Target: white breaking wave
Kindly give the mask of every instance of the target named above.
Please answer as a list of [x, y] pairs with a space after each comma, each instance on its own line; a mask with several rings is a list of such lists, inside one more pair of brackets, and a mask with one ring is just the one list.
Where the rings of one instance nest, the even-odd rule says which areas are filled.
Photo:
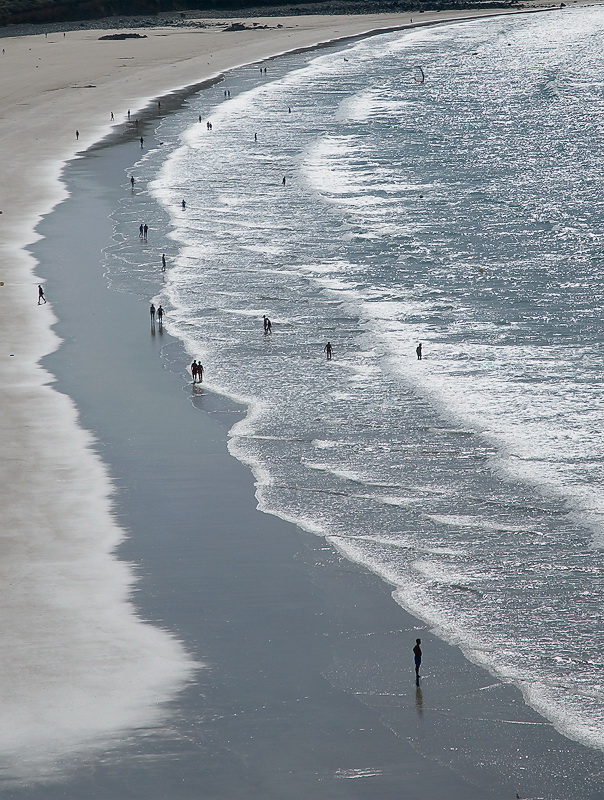
[[[528, 700], [568, 736], [604, 748], [604, 715], [598, 658], [602, 555], [596, 548], [602, 527], [602, 407], [601, 260], [597, 235], [602, 223], [598, 168], [604, 154], [592, 123], [604, 108], [600, 95], [602, 10], [565, 9], [563, 32], [558, 14], [479, 21], [409, 34], [391, 34], [350, 45], [346, 51], [283, 59], [271, 80], [259, 86], [243, 71], [239, 96], [226, 104], [210, 92], [198, 99], [214, 122], [213, 134], [189, 125], [190, 112], [162, 123], [166, 141], [179, 141], [166, 160], [146, 163], [152, 192], [171, 222], [170, 236], [177, 253], [160, 300], [171, 309], [168, 325], [192, 353], [203, 353], [213, 387], [249, 405], [252, 413], [231, 432], [230, 451], [255, 470], [259, 507], [328, 537], [340, 551], [391, 582], [398, 601], [504, 680], [515, 680]], [[272, 335], [263, 336], [262, 314], [273, 319]], [[412, 69], [421, 62], [426, 82], [415, 82]], [[333, 360], [324, 359], [326, 341], [333, 345]], [[187, 215], [175, 211], [185, 193]], [[423, 360], [414, 357], [418, 341], [423, 342]], [[561, 641], [568, 659], [560, 662]]]

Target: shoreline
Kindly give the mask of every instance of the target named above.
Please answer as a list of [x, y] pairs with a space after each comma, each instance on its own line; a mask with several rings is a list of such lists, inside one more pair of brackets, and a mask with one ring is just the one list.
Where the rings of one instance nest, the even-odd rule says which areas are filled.
[[[5, 247], [5, 264], [13, 260], [16, 265], [16, 275], [6, 280], [6, 266], [2, 278], [6, 283], [0, 298], [5, 338], [10, 344], [10, 353], [15, 353], [15, 358], [9, 355], [2, 359], [3, 363], [5, 404], [15, 410], [12, 414], [8, 413], [2, 434], [5, 444], [15, 439], [15, 431], [19, 433], [18, 445], [20, 449], [15, 457], [24, 470], [39, 459], [40, 443], [44, 438], [41, 429], [33, 430], [28, 420], [39, 415], [42, 422], [56, 427], [56, 440], [58, 444], [62, 436], [71, 436], [75, 434], [81, 438], [81, 442], [74, 455], [75, 461], [81, 463], [89, 461], [91, 447], [86, 425], [82, 431], [81, 423], [82, 417], [76, 422], [70, 402], [65, 403], [65, 398], [56, 396], [55, 389], [47, 385], [53, 379], [45, 369], [38, 366], [41, 357], [50, 353], [55, 354], [58, 341], [56, 334], [50, 331], [50, 325], [57, 321], [53, 312], [47, 309], [35, 319], [32, 300], [35, 296], [34, 258], [28, 253], [25, 257], [21, 249], [24, 245], [23, 237], [29, 235], [28, 244], [41, 237], [37, 225], [30, 227], [33, 219], [39, 220], [48, 215], [50, 209], [66, 197], [69, 187], [63, 183], [63, 173], [73, 167], [78, 160], [85, 161], [93, 152], [105, 149], [105, 139], [119, 138], [121, 134], [133, 138], [137, 134], [130, 128], [120, 134], [110, 133], [107, 138], [107, 122], [101, 124], [100, 113], [97, 108], [91, 133], [83, 134], [79, 141], [84, 143], [86, 149], [83, 155], [67, 155], [74, 145], [58, 145], [54, 141], [45, 153], [46, 165], [34, 161], [22, 181], [18, 181], [19, 165], [26, 159], [26, 154], [21, 154], [13, 168], [13, 186], [18, 182], [20, 191], [24, 192], [42, 188], [40, 184], [40, 173], [47, 178], [48, 186], [46, 193], [40, 191], [38, 199], [39, 208], [32, 209], [23, 197], [15, 206], [5, 210], [0, 220], [5, 227], [12, 227], [14, 232]], [[178, 100], [192, 92], [191, 85], [197, 86], [204, 85], [203, 81], [156, 95], [144, 95], [138, 108], [146, 108], [148, 113], [140, 115], [140, 124], [144, 126], [146, 117], [153, 119], [154, 110], [151, 104], [154, 98], [172, 98]], [[56, 481], [56, 465], [48, 464], [47, 468], [52, 481]], [[28, 407], [23, 407], [17, 415], [16, 404], [23, 401], [24, 394], [28, 397]], [[104, 456], [102, 440], [91, 448]], [[338, 38], [344, 40], [367, 35], [366, 32]], [[221, 80], [221, 74], [215, 74], [203, 80], [216, 81]], [[30, 217], [18, 219], [27, 204]], [[300, 50], [314, 49], [323, 43], [305, 45]], [[54, 161], [57, 149], [63, 152], [63, 160]], [[272, 55], [260, 56], [261, 60], [267, 60], [283, 53], [279, 52]], [[10, 475], [7, 468], [4, 485], [10, 485]], [[109, 479], [106, 475], [95, 480], [101, 483], [107, 483]], [[44, 118], [44, 110], [38, 107], [35, 115]], [[28, 276], [19, 272], [28, 272], [32, 283], [22, 283]], [[316, 548], [321, 549], [318, 542], [315, 548], [308, 544], [314, 558]], [[7, 198], [3, 196], [1, 208], [7, 208]], [[53, 127], [53, 120], [46, 119], [47, 127]], [[33, 495], [28, 501], [36, 504], [37, 498]], [[98, 136], [101, 129], [105, 131], [99, 142]], [[83, 38], [84, 43], [89, 42], [86, 31]], [[370, 576], [369, 580], [380, 582], [375, 576]], [[51, 290], [48, 297], [51, 305], [53, 301]], [[17, 121], [11, 120], [16, 133]], [[52, 357], [45, 360], [45, 364], [52, 363]], [[438, 650], [438, 645], [434, 643], [429, 646]], [[6, 195], [11, 182], [3, 190]], [[438, 22], [455, 20], [442, 20], [442, 11]], [[225, 411], [219, 410], [215, 412], [220, 416]], [[38, 250], [39, 245], [34, 245], [34, 253]], [[543, 724], [534, 721], [525, 724]], [[422, 21], [421, 25], [434, 24]], [[27, 151], [27, 141], [22, 145]], [[95, 135], [94, 144], [89, 141]], [[282, 52], [297, 52], [297, 49]], [[241, 491], [248, 492], [249, 486]], [[122, 545], [128, 551], [129, 545]], [[55, 156], [49, 152], [54, 149]], [[10, 467], [15, 466], [12, 459]], [[136, 111], [134, 102], [131, 107]], [[387, 30], [378, 30], [381, 34]], [[9, 320], [11, 328], [7, 330]], [[54, 191], [49, 185], [54, 184]], [[58, 314], [64, 320], [64, 315]], [[360, 579], [366, 582], [367, 578]]]
[[[182, 379], [186, 356], [182, 345], [167, 333], [149, 338], [146, 297], [107, 286], [99, 251], [113, 230], [108, 215], [118, 197], [132, 150], [128, 142], [107, 146], [70, 166], [72, 197], [40, 226], [46, 236], [33, 248], [51, 264], [61, 313], [58, 327], [65, 344], [43, 362], [57, 377], [56, 389], [75, 398], [82, 424], [97, 436], [94, 448], [109, 465], [117, 491], [114, 511], [130, 535], [119, 547], [119, 556], [135, 566], [138, 577], [134, 601], [142, 618], [177, 633], [195, 660], [205, 664], [194, 681], [168, 704], [170, 733], [130, 738], [87, 762], [100, 797], [114, 797], [115, 781], [140, 784], [145, 798], [194, 795], [233, 798], [296, 796], [322, 798], [399, 798], [402, 784], [411, 792], [436, 800], [485, 800], [505, 797], [596, 798], [601, 792], [598, 775], [602, 755], [565, 739], [523, 702], [519, 691], [466, 661], [459, 650], [441, 641], [393, 601], [391, 587], [365, 569], [343, 559], [324, 540], [256, 509], [252, 473], [226, 451], [227, 432], [243, 414], [241, 406], [205, 390], [196, 396]], [[79, 775], [56, 788], [57, 797], [84, 797], [90, 790], [89, 779]], [[416, 635], [423, 639], [425, 668], [420, 689], [415, 688], [411, 650]], [[103, 220], [93, 237], [79, 238], [78, 255], [71, 253], [69, 232], [81, 231], [91, 214]], [[45, 786], [24, 794], [30, 800], [55, 796]], [[97, 377], [89, 374], [89, 354], [94, 348]], [[94, 266], [82, 276], [80, 262]], [[201, 515], [188, 513], [198, 503]]]

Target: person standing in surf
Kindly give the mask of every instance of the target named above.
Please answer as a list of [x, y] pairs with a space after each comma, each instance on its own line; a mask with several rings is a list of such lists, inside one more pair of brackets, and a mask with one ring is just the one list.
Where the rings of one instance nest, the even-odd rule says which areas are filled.
[[422, 345], [423, 344], [419, 343], [416, 348], [416, 352], [417, 358], [418, 360], [422, 360]]
[[324, 349], [325, 355], [326, 353], [326, 359], [331, 361], [332, 357], [332, 346], [330, 342], [328, 341], [325, 346]]

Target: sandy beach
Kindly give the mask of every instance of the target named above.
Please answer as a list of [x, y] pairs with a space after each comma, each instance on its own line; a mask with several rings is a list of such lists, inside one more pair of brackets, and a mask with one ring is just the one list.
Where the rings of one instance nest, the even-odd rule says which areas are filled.
[[[3, 39], [0, 127], [6, 158], [0, 196], [3, 253], [0, 292], [2, 422], [2, 522], [4, 553], [1, 691], [0, 752], [7, 797], [86, 797], [166, 797], [428, 797], [433, 798], [566, 797], [580, 785], [582, 797], [601, 797], [601, 757], [563, 738], [523, 702], [517, 690], [501, 684], [434, 637], [390, 599], [388, 587], [291, 525], [256, 511], [251, 473], [226, 453], [226, 434], [243, 410], [208, 393], [196, 399], [182, 383], [182, 347], [167, 335], [149, 340], [148, 329], [131, 322], [145, 314], [147, 301], [107, 288], [100, 256], [111, 236], [110, 214], [139, 133], [151, 145], [159, 97], [165, 114], [184, 88], [213, 80], [228, 69], [333, 40], [411, 25], [409, 15], [253, 19], [268, 29], [224, 33], [219, 19], [200, 29], [145, 28], [146, 38], [104, 42], [96, 30]], [[419, 634], [434, 661], [448, 666], [428, 680], [429, 693], [416, 690], [396, 652]], [[467, 12], [422, 13], [422, 25], [468, 17]], [[374, 636], [392, 653], [393, 667], [375, 663]], [[49, 303], [37, 306], [37, 284], [43, 281]]]

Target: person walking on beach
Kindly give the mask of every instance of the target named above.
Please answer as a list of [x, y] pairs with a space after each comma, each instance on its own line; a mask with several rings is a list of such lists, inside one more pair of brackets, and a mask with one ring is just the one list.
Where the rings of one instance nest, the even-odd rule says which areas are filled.
[[332, 347], [330, 342], [328, 341], [325, 346], [324, 349], [325, 354], [326, 352], [326, 359], [331, 361], [332, 357]]
[[146, 223], [143, 227], [143, 237], [146, 241], [147, 239], [148, 231], [148, 227]]
[[203, 366], [199, 360], [197, 363], [197, 371], [198, 381], [200, 384], [203, 380], [203, 376], [204, 370]]
[[75, 132], [76, 140], [79, 140], [79, 130], [76, 130]]
[[162, 271], [165, 272], [166, 268], [166, 259], [165, 254], [162, 254]]
[[264, 334], [267, 335], [272, 333], [272, 324], [269, 318], [265, 315], [263, 317]]
[[198, 361], [194, 360], [191, 365], [190, 369], [192, 375], [193, 383], [197, 383], [197, 362]]
[[144, 139], [141, 135], [139, 142], [140, 141], [141, 150], [143, 148], [144, 144]]
[[419, 342], [416, 348], [416, 352], [417, 358], [418, 360], [422, 360], [422, 344], [420, 343]]
[[420, 675], [420, 669], [422, 658], [421, 639], [418, 638], [414, 647], [413, 646], [414, 659], [415, 663], [416, 685], [419, 685]]
[[44, 293], [44, 291], [41, 285], [38, 285], [38, 306], [42, 303], [46, 304], [46, 299]]
[[282, 185], [285, 186], [286, 184], [286, 177], [284, 176], [282, 180]]
[[144, 232], [144, 228], [143, 224], [140, 224], [139, 229], [139, 238], [143, 238]]
[[154, 326], [155, 320], [156, 309], [153, 303], [151, 303], [149, 311], [150, 315], [150, 317], [151, 325]]
[[134, 188], [135, 180], [134, 176], [131, 176], [130, 179], [130, 181], [132, 189]]
[[163, 321], [163, 317], [164, 311], [161, 305], [159, 305], [157, 309], [157, 313], [158, 321], [161, 328]]

